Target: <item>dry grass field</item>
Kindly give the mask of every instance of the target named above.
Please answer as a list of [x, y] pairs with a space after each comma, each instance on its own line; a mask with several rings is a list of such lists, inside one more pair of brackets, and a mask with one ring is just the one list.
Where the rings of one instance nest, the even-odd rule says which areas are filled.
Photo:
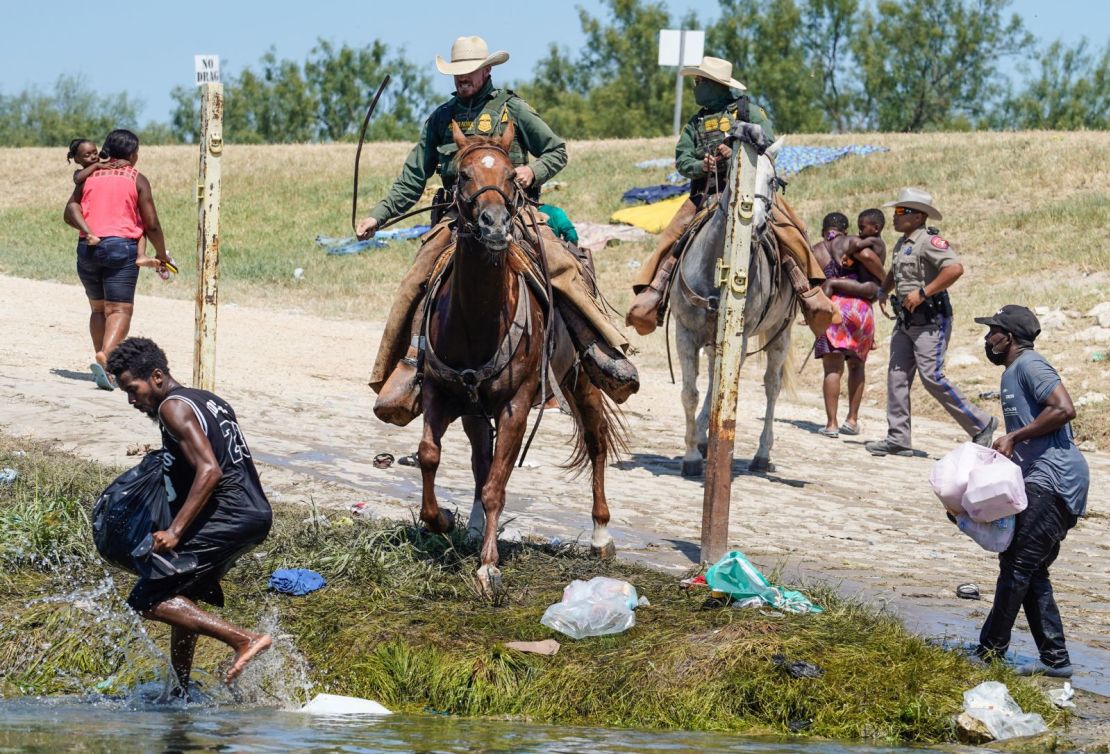
[[[1081, 440], [1106, 448], [1110, 443], [1110, 399], [1098, 400], [1100, 393], [1110, 393], [1110, 330], [1099, 330], [1085, 313], [1110, 296], [1110, 173], [1103, 168], [1110, 155], [1110, 134], [1027, 132], [1022, 133], [798, 135], [787, 138], [792, 145], [878, 144], [890, 152], [846, 159], [793, 177], [786, 195], [813, 227], [827, 211], [840, 210], [850, 215], [893, 198], [902, 184], [928, 187], [945, 215], [942, 231], [964, 258], [967, 273], [952, 291], [957, 320], [950, 352], [974, 356], [979, 362], [949, 368], [949, 376], [973, 398], [997, 387], [998, 372], [981, 355], [982, 329], [971, 320], [1008, 302], [1064, 310], [1062, 326], [1045, 332], [1039, 346], [1061, 371], [1074, 399], [1086, 397], [1076, 426]], [[331, 317], [380, 320], [417, 245], [404, 241], [354, 257], [329, 257], [313, 243], [316, 235], [348, 235], [352, 145], [229, 146], [225, 149], [221, 253], [221, 301], [307, 311]], [[73, 262], [74, 233], [59, 220], [72, 174], [60, 149], [3, 150], [10, 177], [0, 201], [0, 274], [77, 283]], [[557, 178], [566, 185], [544, 196], [579, 220], [605, 222], [627, 188], [660, 182], [667, 170], [636, 170], [635, 161], [672, 154], [672, 140], [664, 139], [571, 142], [569, 166]], [[186, 273], [167, 285], [148, 274], [141, 277], [140, 292], [177, 297], [191, 297], [195, 234], [195, 146], [143, 148], [139, 168], [151, 179], [172, 254]], [[646, 256], [650, 243], [614, 245], [595, 255], [604, 291], [615, 308], [623, 312], [629, 301], [630, 263]], [[370, 144], [364, 149], [361, 205], [366, 211], [387, 189], [409, 147], [404, 144]], [[884, 397], [887, 322], [880, 321], [880, 347], [873, 357], [866, 404], [881, 405]], [[665, 362], [662, 336], [632, 337], [641, 361], [657, 367]], [[818, 390], [821, 368], [810, 361], [798, 381], [802, 390]], [[812, 340], [802, 328], [795, 329], [796, 363], [801, 364]], [[935, 405], [919, 392], [914, 410], [937, 416]], [[303, 280], [293, 280], [293, 269], [304, 268]]]

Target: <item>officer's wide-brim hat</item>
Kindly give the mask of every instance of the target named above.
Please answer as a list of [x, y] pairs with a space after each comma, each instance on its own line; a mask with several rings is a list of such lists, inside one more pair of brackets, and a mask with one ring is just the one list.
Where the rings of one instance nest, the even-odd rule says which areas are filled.
[[502, 64], [509, 59], [509, 54], [505, 51], [497, 51], [490, 55], [486, 41], [479, 36], [464, 36], [456, 39], [451, 48], [451, 58], [449, 62], [437, 54], [436, 59], [436, 65], [439, 72], [448, 75], [463, 75], [471, 73], [484, 67]]
[[932, 195], [922, 189], [913, 187], [906, 187], [901, 190], [897, 200], [885, 203], [883, 207], [906, 207], [913, 210], [923, 212], [931, 219], [942, 220], [942, 214], [933, 204]]
[[746, 91], [746, 86], [732, 77], [732, 64], [727, 60], [707, 56], [702, 58], [701, 64], [694, 66], [683, 66], [680, 71], [681, 76], [700, 76], [740, 91]]
[[975, 322], [984, 325], [997, 327], [1022, 339], [1032, 342], [1039, 336], [1041, 329], [1039, 321], [1035, 314], [1026, 307], [1012, 304], [1003, 306], [993, 316], [973, 318]]

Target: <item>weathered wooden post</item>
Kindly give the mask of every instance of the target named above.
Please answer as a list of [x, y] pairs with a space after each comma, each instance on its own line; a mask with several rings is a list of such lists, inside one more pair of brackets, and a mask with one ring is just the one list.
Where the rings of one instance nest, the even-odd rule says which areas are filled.
[[218, 300], [219, 218], [221, 191], [221, 177], [223, 90], [222, 83], [202, 83], [200, 152], [197, 191], [198, 211], [197, 240], [197, 286], [195, 316], [195, 337], [192, 386], [214, 391]]
[[717, 331], [712, 379], [715, 390], [710, 412], [706, 471], [705, 475], [700, 558], [702, 562], [715, 563], [727, 550], [732, 472], [740, 368], [745, 347], [743, 332], [752, 231], [757, 156], [753, 145], [734, 139], [730, 170], [730, 191], [723, 258], [718, 263], [716, 279], [720, 287]]

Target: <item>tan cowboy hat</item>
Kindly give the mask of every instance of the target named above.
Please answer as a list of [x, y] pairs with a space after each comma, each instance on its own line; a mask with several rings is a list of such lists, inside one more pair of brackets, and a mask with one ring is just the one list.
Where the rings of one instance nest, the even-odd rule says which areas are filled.
[[732, 78], [732, 64], [726, 60], [713, 57], [705, 56], [698, 66], [683, 66], [680, 72], [681, 76], [700, 76], [740, 91], [746, 91], [746, 86], [737, 80]]
[[900, 192], [897, 200], [885, 203], [883, 207], [906, 207], [913, 210], [923, 212], [931, 219], [942, 220], [941, 212], [933, 206], [933, 197], [929, 193], [922, 189], [914, 187], [905, 187]]
[[509, 54], [504, 51], [497, 51], [490, 55], [485, 40], [477, 36], [464, 36], [456, 39], [452, 45], [450, 63], [437, 54], [436, 59], [436, 65], [439, 72], [448, 75], [463, 75], [471, 73], [486, 66], [499, 65], [509, 60]]

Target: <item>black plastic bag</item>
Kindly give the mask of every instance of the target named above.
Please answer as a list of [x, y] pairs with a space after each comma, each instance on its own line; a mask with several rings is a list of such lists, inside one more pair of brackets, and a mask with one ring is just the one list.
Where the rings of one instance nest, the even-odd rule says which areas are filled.
[[104, 559], [133, 573], [147, 576], [150, 569], [142, 567], [150, 552], [148, 539], [153, 532], [165, 529], [173, 522], [164, 477], [164, 470], [168, 452], [163, 449], [148, 453], [137, 466], [123, 473], [104, 490], [94, 507], [92, 517], [92, 530], [95, 546]]

